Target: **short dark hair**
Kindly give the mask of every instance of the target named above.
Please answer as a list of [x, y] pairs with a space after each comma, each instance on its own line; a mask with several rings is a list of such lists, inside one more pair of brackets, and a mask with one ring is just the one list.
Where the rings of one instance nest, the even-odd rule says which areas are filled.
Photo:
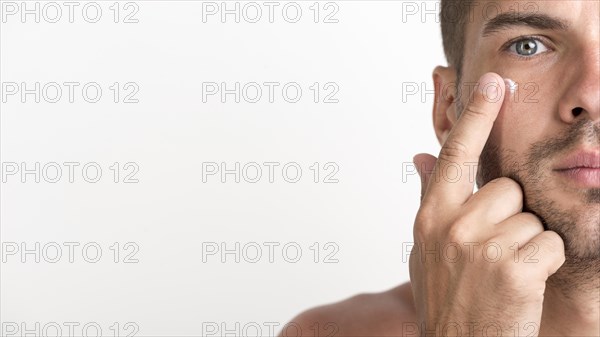
[[448, 64], [456, 69], [457, 77], [460, 79], [463, 65], [466, 27], [472, 5], [474, 0], [441, 0], [440, 19], [444, 51]]

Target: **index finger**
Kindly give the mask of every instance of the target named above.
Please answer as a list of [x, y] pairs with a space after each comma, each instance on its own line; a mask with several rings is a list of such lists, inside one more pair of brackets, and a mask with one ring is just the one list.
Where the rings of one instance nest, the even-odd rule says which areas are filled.
[[468, 103], [450, 132], [439, 154], [425, 199], [435, 199], [437, 204], [462, 204], [473, 194], [474, 182], [474, 175], [477, 171], [480, 156], [491, 132], [492, 128], [504, 101], [505, 85], [502, 77], [494, 73], [486, 73], [480, 79]]

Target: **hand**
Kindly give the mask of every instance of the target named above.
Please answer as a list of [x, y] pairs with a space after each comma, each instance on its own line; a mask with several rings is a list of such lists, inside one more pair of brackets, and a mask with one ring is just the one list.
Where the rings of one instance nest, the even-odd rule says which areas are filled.
[[[446, 139], [437, 159], [429, 154], [416, 154], [414, 161], [422, 180], [422, 201], [414, 223], [414, 244], [409, 263], [411, 281], [421, 335], [466, 336], [537, 336], [539, 332], [546, 281], [564, 262], [564, 243], [557, 233], [544, 230], [540, 219], [531, 213], [523, 212], [523, 193], [519, 183], [505, 177], [492, 180], [473, 195], [474, 182], [473, 167], [479, 158], [504, 101], [506, 86], [502, 78], [493, 72], [483, 75], [467, 106]], [[442, 176], [446, 172], [455, 172], [459, 167], [461, 171], [459, 178]], [[485, 90], [492, 98], [497, 96], [491, 92], [495, 86], [501, 99], [487, 99]]]

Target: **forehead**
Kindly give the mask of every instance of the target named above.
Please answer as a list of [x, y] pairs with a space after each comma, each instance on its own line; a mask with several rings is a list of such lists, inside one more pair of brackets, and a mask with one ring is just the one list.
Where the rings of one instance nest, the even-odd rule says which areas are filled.
[[487, 24], [499, 16], [506, 16], [511, 15], [515, 17], [522, 16], [529, 14], [537, 14], [558, 19], [568, 24], [569, 28], [575, 32], [582, 29], [589, 33], [589, 28], [598, 27], [598, 23], [600, 16], [600, 1], [594, 0], [549, 0], [537, 1], [515, 0], [473, 0], [469, 6], [470, 10], [466, 29], [467, 39], [482, 35]]

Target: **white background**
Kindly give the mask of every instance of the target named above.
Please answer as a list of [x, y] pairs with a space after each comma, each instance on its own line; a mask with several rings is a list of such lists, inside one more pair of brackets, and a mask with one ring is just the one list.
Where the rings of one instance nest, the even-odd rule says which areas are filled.
[[[420, 188], [418, 177], [403, 169], [417, 152], [439, 152], [431, 121], [433, 94], [403, 96], [403, 87], [415, 83], [432, 90], [431, 73], [436, 64], [445, 65], [439, 26], [435, 14], [438, 2], [348, 1], [321, 2], [316, 24], [312, 1], [297, 1], [303, 12], [297, 23], [287, 23], [280, 9], [289, 2], [278, 2], [271, 24], [266, 6], [259, 23], [248, 23], [243, 13], [238, 24], [232, 14], [223, 23], [219, 14], [203, 18], [203, 1], [135, 1], [133, 8], [119, 2], [120, 13], [115, 24], [114, 1], [97, 1], [103, 12], [97, 23], [85, 22], [81, 9], [88, 2], [78, 2], [71, 23], [62, 1], [62, 19], [54, 24], [44, 20], [56, 17], [51, 7], [43, 14], [44, 2], [28, 2], [29, 9], [40, 3], [41, 19], [37, 24], [34, 15], [9, 14], [4, 0], [0, 32], [0, 79], [2, 86], [0, 155], [3, 165], [0, 206], [2, 261], [0, 268], [0, 321], [33, 329], [55, 321], [63, 327], [62, 335], [69, 335], [64, 322], [78, 322], [75, 332], [81, 336], [83, 324], [96, 322], [105, 336], [116, 334], [109, 326], [119, 322], [119, 335], [127, 335], [123, 325], [132, 321], [139, 329], [137, 336], [186, 336], [206, 334], [203, 323], [232, 328], [254, 322], [264, 327], [262, 335], [269, 335], [265, 323], [276, 322], [280, 327], [303, 310], [361, 293], [384, 291], [409, 280], [403, 243], [410, 243]], [[278, 82], [272, 104], [265, 86], [259, 103], [235, 102], [233, 96], [210, 95], [203, 103], [204, 82], [235, 84]], [[10, 83], [23, 83], [30, 89], [50, 83], [80, 82], [71, 104], [66, 86], [57, 104], [19, 93], [9, 95]], [[225, 183], [218, 174], [203, 180], [203, 163], [226, 163], [228, 169], [254, 162], [262, 166], [262, 178], [254, 184], [227, 174]], [[55, 162], [63, 166], [62, 179], [52, 184], [41, 171], [39, 184], [33, 175], [7, 174], [11, 162], [29, 169]], [[225, 244], [229, 250], [240, 244], [239, 264], [233, 255], [203, 255], [203, 243]], [[98, 103], [87, 103], [80, 92], [83, 84], [94, 81], [104, 90]], [[98, 163], [104, 172], [97, 184], [84, 181], [80, 168], [87, 163]], [[303, 91], [300, 101], [288, 104], [280, 92], [283, 84], [298, 83]], [[298, 183], [285, 182], [280, 168], [287, 163], [297, 163], [303, 170]], [[82, 245], [95, 242], [103, 249], [99, 263], [90, 263], [83, 258]], [[138, 166], [137, 183], [123, 183], [126, 162]], [[337, 103], [323, 103], [328, 81], [338, 86]], [[127, 81], [137, 84], [136, 103], [123, 103]], [[285, 260], [296, 256], [293, 248], [285, 255], [281, 248], [289, 242], [301, 247], [302, 255], [295, 264]], [[56, 264], [48, 261], [57, 253], [42, 248], [53, 241], [62, 246], [62, 256]], [[22, 255], [21, 245], [33, 250], [39, 241], [40, 263], [35, 263], [35, 253]], [[241, 249], [254, 242], [262, 247], [262, 256], [252, 264], [257, 251]], [[66, 162], [78, 162], [73, 183], [69, 182]], [[265, 162], [280, 163], [270, 184]], [[64, 242], [78, 242], [72, 264]], [[110, 85], [119, 81], [121, 95], [116, 103]], [[337, 183], [322, 182], [335, 165]], [[110, 166], [118, 161], [121, 175], [117, 184]], [[265, 242], [277, 243], [271, 264]], [[122, 263], [135, 246], [137, 263]], [[320, 83], [319, 103], [314, 103], [312, 84]], [[320, 163], [319, 182], [315, 184], [312, 164]], [[123, 22], [134, 7], [136, 23]], [[119, 242], [119, 263], [114, 263], [114, 243]], [[433, 13], [408, 15], [416, 7]], [[334, 23], [322, 22], [335, 8]], [[16, 244], [20, 250], [13, 255], [6, 250]], [[320, 244], [316, 261], [314, 242]]]

